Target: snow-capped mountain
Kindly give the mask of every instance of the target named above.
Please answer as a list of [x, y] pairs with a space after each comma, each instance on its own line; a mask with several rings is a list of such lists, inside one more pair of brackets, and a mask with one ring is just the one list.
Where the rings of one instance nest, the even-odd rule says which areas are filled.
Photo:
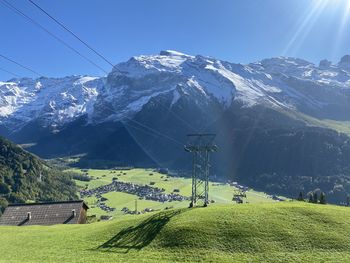
[[22, 127], [26, 124], [34, 120], [39, 120], [44, 127], [50, 126], [53, 128], [57, 126], [61, 126], [66, 123], [71, 121], [82, 115], [91, 113], [99, 91], [103, 84], [103, 78], [72, 76], [63, 78], [42, 78], [34, 80], [25, 78], [23, 79], [15, 79], [5, 82], [0, 82], [0, 118], [2, 123], [7, 127], [16, 130]]
[[244, 107], [251, 107], [255, 105], [267, 105], [272, 107], [296, 110], [319, 117], [335, 118], [334, 109], [339, 111], [339, 119], [346, 119], [346, 113], [350, 111], [350, 58], [346, 55], [336, 66], [325, 60], [318, 66], [304, 60], [284, 57], [269, 59], [247, 65], [235, 64], [218, 60], [212, 57], [192, 56], [173, 51], [163, 51], [158, 55], [153, 55], [133, 57], [129, 61], [117, 64], [106, 78], [102, 77], [74, 76], [62, 78], [14, 79], [4, 82], [0, 82], [0, 120], [1, 124], [11, 130], [17, 130], [33, 121], [39, 121], [43, 126], [58, 129], [82, 116], [87, 116], [87, 123], [100, 123], [108, 121], [118, 121], [126, 118], [130, 118], [144, 107], [152, 98], [156, 98], [162, 95], [168, 95], [172, 97], [171, 104], [166, 106], [171, 107], [182, 97], [187, 97], [199, 104], [206, 104], [214, 101], [226, 108], [230, 107], [234, 101], [242, 103]]
[[[200, 93], [210, 99], [214, 99], [227, 107], [231, 105], [233, 101], [240, 101], [247, 107], [259, 104], [268, 104], [275, 107], [283, 107], [292, 109], [300, 107], [306, 103], [317, 108], [334, 103], [340, 104], [342, 99], [347, 99], [350, 86], [350, 73], [346, 69], [346, 58], [336, 66], [329, 65], [325, 68], [316, 66], [303, 60], [290, 58], [281, 58], [269, 59], [247, 65], [234, 64], [208, 57], [198, 56], [191, 56], [172, 51], [163, 51], [159, 55], [134, 57], [127, 62], [115, 66], [107, 81], [107, 91], [115, 92], [116, 87], [121, 88], [117, 92], [123, 99], [128, 98], [126, 103], [131, 99], [132, 105], [123, 105], [122, 109], [136, 107], [136, 111], [151, 98], [161, 93], [174, 91], [174, 103], [180, 95], [185, 95], [190, 91]], [[296, 87], [301, 80], [305, 88]], [[329, 88], [332, 88], [333, 96], [329, 97]], [[318, 94], [312, 94], [316, 88]], [[120, 112], [118, 106], [115, 111]], [[114, 96], [107, 95], [109, 99]]]
[[[345, 176], [350, 174], [350, 138], [345, 133], [350, 133], [350, 56], [345, 56], [337, 65], [323, 59], [318, 66], [300, 59], [282, 57], [269, 59], [245, 65], [231, 63], [210, 57], [186, 55], [175, 51], [162, 51], [159, 55], [137, 56], [124, 63], [117, 64], [106, 77], [73, 76], [64, 78], [14, 79], [0, 83], [0, 134], [28, 147], [28, 150], [44, 158], [75, 155], [80, 154], [80, 166], [97, 167], [116, 166], [165, 167], [176, 169], [190, 169], [190, 156], [182, 150], [188, 133], [208, 132], [217, 134], [216, 140], [219, 150], [213, 157], [213, 170], [218, 176], [241, 181], [265, 191], [294, 195], [303, 189], [307, 192], [319, 188], [331, 193], [338, 182], [342, 183]], [[350, 195], [350, 186], [346, 187], [343, 194]]]

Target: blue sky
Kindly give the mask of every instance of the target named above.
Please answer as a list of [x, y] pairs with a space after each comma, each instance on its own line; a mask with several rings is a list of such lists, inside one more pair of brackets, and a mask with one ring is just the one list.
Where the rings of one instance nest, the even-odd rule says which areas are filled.
[[[252, 62], [265, 58], [283, 55], [303, 58], [316, 63], [320, 60], [326, 58], [336, 62], [345, 54], [350, 54], [350, 22], [348, 18], [350, 9], [350, 0], [172, 0], [48, 0], [34, 0], [41, 6], [115, 64], [128, 59], [132, 56], [142, 54], [157, 54], [161, 50], [171, 49], [191, 54], [202, 54], [233, 62], [242, 63]], [[0, 53], [34, 69], [46, 76], [62, 76], [76, 74], [105, 75], [102, 71], [96, 68], [69, 50], [44, 32], [2, 5], [0, 0]], [[56, 34], [109, 72], [112, 68], [50, 20], [26, 0], [8, 0], [18, 8]], [[19, 75], [32, 77], [34, 75], [0, 58], [0, 67]], [[6, 80], [13, 76], [0, 71], [0, 80]]]

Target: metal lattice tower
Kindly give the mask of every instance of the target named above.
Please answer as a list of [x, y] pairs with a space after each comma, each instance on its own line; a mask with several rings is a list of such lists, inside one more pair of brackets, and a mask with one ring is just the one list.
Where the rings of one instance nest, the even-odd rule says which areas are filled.
[[217, 151], [217, 147], [218, 146], [214, 145], [215, 134], [188, 134], [188, 142], [185, 146], [185, 151], [191, 152], [193, 156], [192, 179], [192, 195], [191, 200], [190, 207], [194, 207], [200, 205], [201, 202], [203, 206], [207, 206], [209, 202], [208, 196], [209, 188], [209, 170], [210, 166], [209, 161], [210, 161], [209, 157], [211, 152]]

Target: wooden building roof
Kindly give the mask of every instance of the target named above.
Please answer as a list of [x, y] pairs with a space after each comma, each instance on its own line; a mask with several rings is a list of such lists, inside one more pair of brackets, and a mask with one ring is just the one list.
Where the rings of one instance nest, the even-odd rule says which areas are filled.
[[43, 225], [66, 224], [76, 224], [81, 221], [80, 217], [86, 214], [82, 210], [87, 210], [88, 206], [81, 200], [76, 201], [51, 202], [39, 203], [17, 204], [10, 204], [5, 210], [3, 214], [0, 218], [0, 225], [14, 225], [18, 226], [27, 225]]

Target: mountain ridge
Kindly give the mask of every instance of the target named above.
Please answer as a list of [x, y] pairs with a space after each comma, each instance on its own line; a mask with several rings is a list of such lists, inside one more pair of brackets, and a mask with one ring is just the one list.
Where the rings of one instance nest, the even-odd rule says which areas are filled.
[[[239, 180], [260, 190], [294, 197], [301, 191], [307, 192], [322, 189], [333, 202], [343, 202], [350, 193], [350, 138], [341, 132], [350, 131], [350, 75], [345, 66], [346, 58], [336, 66], [325, 62], [319, 67], [304, 60], [288, 58], [277, 58], [244, 65], [231, 63], [204, 56], [192, 56], [172, 51], [166, 51], [156, 55], [132, 57], [129, 61], [116, 65], [111, 73], [105, 78], [94, 78], [75, 76], [65, 79], [41, 81], [51, 84], [52, 92], [47, 94], [43, 85], [38, 89], [34, 84], [29, 87], [13, 84], [0, 88], [1, 106], [14, 109], [13, 115], [1, 118], [0, 132], [17, 143], [30, 143], [28, 150], [44, 158], [51, 158], [73, 155], [81, 155], [79, 165], [89, 167], [123, 166], [150, 167], [165, 167], [178, 170], [190, 170], [189, 156], [184, 153], [183, 146], [186, 142], [186, 135], [195, 132], [217, 133], [217, 143], [220, 149], [213, 157], [212, 173], [223, 179]], [[29, 102], [17, 95], [22, 92], [35, 95]], [[20, 98], [24, 101], [19, 109], [10, 106]]]
[[[180, 96], [185, 96], [189, 91], [204, 95], [207, 100], [215, 99], [226, 107], [231, 105], [233, 101], [242, 101], [245, 106], [253, 106], [259, 104], [267, 104], [274, 107], [305, 111], [308, 115], [312, 111], [319, 112], [323, 108], [338, 103], [342, 103], [343, 110], [350, 110], [346, 105], [350, 95], [350, 72], [343, 68], [347, 63], [346, 56], [336, 65], [330, 65], [326, 68], [317, 66], [304, 60], [285, 57], [272, 58], [245, 65], [231, 63], [204, 56], [192, 56], [173, 51], [163, 51], [158, 55], [138, 56], [116, 65], [107, 77], [72, 76], [62, 78], [16, 79], [6, 82], [0, 82], [0, 123], [10, 129], [18, 130], [30, 122], [38, 119], [42, 121], [44, 126], [51, 126], [53, 130], [84, 115], [88, 116], [89, 122], [118, 121], [126, 116], [129, 117], [140, 111], [151, 99], [165, 93], [173, 93], [173, 105]], [[328, 98], [329, 93], [333, 93], [334, 101]], [[321, 95], [314, 94], [316, 89]], [[303, 84], [303, 89], [297, 88]], [[309, 90], [305, 91], [305, 85]]]

